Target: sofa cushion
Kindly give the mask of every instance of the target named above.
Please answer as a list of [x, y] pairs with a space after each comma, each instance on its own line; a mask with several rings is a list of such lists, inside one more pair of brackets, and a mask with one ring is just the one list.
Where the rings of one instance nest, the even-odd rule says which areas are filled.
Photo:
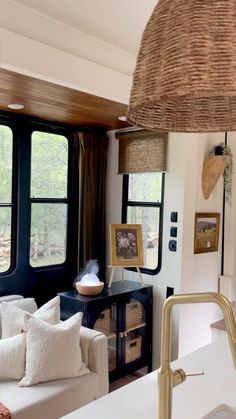
[[[13, 303], [15, 304], [4, 302], [1, 305], [1, 314], [2, 334], [2, 338], [7, 338], [19, 334], [24, 328], [24, 317], [28, 313], [17, 306], [17, 300]], [[51, 324], [55, 324], [59, 323], [60, 319], [60, 300], [59, 296], [57, 296], [49, 301], [37, 310], [34, 312], [33, 316], [41, 319]]]
[[[28, 312], [33, 313], [37, 310], [37, 305], [34, 298], [21, 298], [9, 301], [7, 299], [7, 303], [8, 301], [10, 305], [11, 304], [15, 306], [23, 309]], [[2, 297], [2, 299], [0, 302], [0, 336], [2, 336], [1, 325], [1, 312], [2, 302], [6, 302], [6, 299]]]
[[64, 380], [57, 380], [43, 383], [30, 387], [19, 387], [17, 381], [10, 381], [0, 382], [0, 388], [1, 400], [4, 405], [8, 407], [14, 419], [41, 419], [45, 418], [56, 419], [94, 400], [99, 395], [99, 378], [97, 374], [93, 372], [89, 372], [88, 374], [81, 376]]
[[25, 352], [26, 348], [25, 337], [25, 333], [8, 338], [4, 339], [0, 339], [0, 380], [13, 379], [20, 379], [24, 376], [25, 366]]
[[[28, 298], [18, 299], [13, 301], [9, 301], [9, 305], [10, 304], [28, 312], [32, 314], [38, 309], [35, 299], [32, 297]], [[1, 304], [0, 307], [1, 309]]]
[[25, 298], [21, 295], [13, 294], [9, 295], [1, 296], [0, 299], [0, 303], [5, 302], [13, 301], [16, 300]]
[[83, 364], [82, 359], [80, 345], [80, 330], [82, 313], [78, 313], [63, 322], [56, 325], [51, 325], [30, 315], [25, 314], [26, 346], [26, 364], [25, 375], [19, 383], [20, 386], [29, 386], [41, 382], [65, 378], [73, 377], [85, 374], [89, 371]]

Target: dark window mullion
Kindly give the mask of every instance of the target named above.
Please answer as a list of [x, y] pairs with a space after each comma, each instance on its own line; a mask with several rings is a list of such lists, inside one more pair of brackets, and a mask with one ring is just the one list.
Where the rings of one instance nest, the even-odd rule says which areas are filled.
[[137, 201], [128, 201], [126, 205], [128, 206], [137, 207], [161, 207], [162, 203], [158, 202], [153, 202]]
[[12, 203], [0, 203], [0, 207], [8, 207], [13, 208], [14, 206], [14, 204]]
[[16, 243], [17, 267], [21, 270], [29, 266], [29, 257], [28, 259], [30, 243], [30, 202], [29, 195], [30, 197], [30, 175], [31, 153], [31, 134], [30, 129], [19, 121], [19, 125], [17, 125], [16, 136], [16, 144], [17, 170], [17, 180], [16, 185], [18, 193], [17, 197], [16, 232], [17, 230]]
[[30, 198], [31, 203], [46, 203], [44, 204], [51, 203], [67, 203], [68, 205], [68, 199], [66, 198]]

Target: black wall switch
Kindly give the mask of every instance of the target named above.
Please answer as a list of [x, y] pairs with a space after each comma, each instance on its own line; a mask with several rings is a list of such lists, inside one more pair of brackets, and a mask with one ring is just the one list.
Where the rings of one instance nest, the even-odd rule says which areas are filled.
[[171, 222], [177, 222], [178, 220], [178, 213], [176, 212], [171, 212], [171, 217], [170, 215]]
[[169, 243], [169, 249], [170, 251], [175, 252], [177, 249], [177, 241], [175, 240], [170, 240]]
[[173, 237], [177, 237], [177, 227], [171, 227], [170, 230], [170, 236]]
[[167, 286], [166, 293], [166, 298], [167, 298], [172, 295], [174, 294], [174, 288], [172, 287]]

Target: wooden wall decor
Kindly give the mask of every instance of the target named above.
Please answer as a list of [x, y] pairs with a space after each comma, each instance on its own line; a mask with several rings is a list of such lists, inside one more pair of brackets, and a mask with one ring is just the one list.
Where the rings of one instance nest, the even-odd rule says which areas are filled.
[[205, 199], [208, 199], [210, 195], [220, 176], [223, 174], [226, 167], [229, 163], [231, 160], [232, 156], [228, 155], [215, 155], [211, 154], [206, 157], [206, 158], [203, 165], [202, 178], [202, 188], [203, 194]]

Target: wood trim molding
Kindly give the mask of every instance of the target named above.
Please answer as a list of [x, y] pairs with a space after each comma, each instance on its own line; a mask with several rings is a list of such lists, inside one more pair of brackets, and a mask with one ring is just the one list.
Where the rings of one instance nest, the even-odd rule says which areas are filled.
[[126, 114], [127, 105], [87, 93], [79, 91], [63, 86], [3, 69], [0, 69], [0, 111], [9, 112], [15, 112], [6, 107], [11, 103], [22, 103], [25, 108], [17, 112], [17, 114], [43, 119], [52, 122], [64, 123], [66, 124], [87, 127], [96, 127], [110, 130], [121, 129], [130, 125], [126, 122], [118, 120], [118, 117]]

